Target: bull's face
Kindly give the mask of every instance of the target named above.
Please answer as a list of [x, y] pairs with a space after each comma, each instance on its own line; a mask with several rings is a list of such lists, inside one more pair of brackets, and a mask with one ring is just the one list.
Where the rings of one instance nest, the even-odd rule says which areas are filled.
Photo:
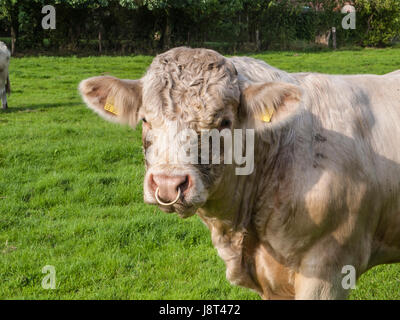
[[[222, 137], [233, 138], [232, 130], [258, 126], [256, 119], [264, 116], [264, 102], [276, 109], [280, 105], [290, 106], [290, 100], [299, 99], [293, 85], [281, 84], [278, 89], [269, 84], [250, 85], [241, 79], [232, 63], [214, 51], [203, 49], [176, 48], [156, 57], [144, 77], [139, 80], [122, 80], [107, 76], [87, 79], [80, 84], [80, 91], [87, 105], [107, 120], [129, 124], [133, 127], [142, 120], [143, 144], [147, 169], [144, 184], [144, 199], [147, 203], [159, 205], [161, 209], [167, 212], [176, 212], [183, 217], [188, 217], [207, 202], [234, 173], [235, 162], [226, 156], [234, 153], [229, 149], [234, 143], [226, 145]], [[268, 97], [265, 91], [271, 92], [274, 88], [280, 97]], [[275, 117], [279, 119], [279, 113], [275, 112]]]
[[[202, 144], [210, 131], [219, 133], [225, 130], [231, 130], [236, 123], [236, 111], [238, 103], [234, 101], [225, 103], [217, 99], [206, 101], [189, 97], [194, 92], [186, 92], [188, 101], [193, 101], [191, 105], [185, 103], [183, 99], [170, 110], [170, 116], [153, 112], [150, 104], [148, 109], [144, 106], [139, 115], [142, 120], [142, 136], [146, 165], [146, 174], [144, 184], [144, 198], [147, 203], [159, 205], [161, 209], [167, 212], [176, 212], [185, 217], [194, 213], [198, 207], [202, 206], [217, 187], [221, 181], [225, 167], [224, 162], [223, 144], [216, 149], [211, 140], [211, 134], [207, 142]], [[219, 164], [213, 163], [216, 158], [219, 158]], [[193, 87], [189, 91], [197, 89]]]

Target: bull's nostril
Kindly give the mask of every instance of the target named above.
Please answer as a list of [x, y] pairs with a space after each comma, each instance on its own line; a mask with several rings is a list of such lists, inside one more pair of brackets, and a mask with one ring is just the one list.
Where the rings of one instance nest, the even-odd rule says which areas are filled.
[[154, 178], [153, 174], [150, 174], [149, 179], [149, 183], [150, 189], [154, 192], [158, 186], [154, 179]]
[[189, 187], [190, 179], [189, 181], [189, 177], [188, 174], [185, 178], [185, 180], [179, 185], [178, 185], [177, 189], [181, 189], [179, 190], [181, 191], [183, 195], [184, 193]]

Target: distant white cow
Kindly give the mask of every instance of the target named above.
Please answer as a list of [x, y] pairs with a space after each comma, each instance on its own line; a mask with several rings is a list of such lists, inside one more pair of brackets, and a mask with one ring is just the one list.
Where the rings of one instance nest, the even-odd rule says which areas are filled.
[[8, 71], [10, 58], [10, 53], [7, 47], [4, 43], [0, 41], [0, 95], [3, 109], [7, 109], [8, 105], [7, 104], [7, 95], [5, 94], [10, 94], [11, 90], [10, 86], [9, 73]]

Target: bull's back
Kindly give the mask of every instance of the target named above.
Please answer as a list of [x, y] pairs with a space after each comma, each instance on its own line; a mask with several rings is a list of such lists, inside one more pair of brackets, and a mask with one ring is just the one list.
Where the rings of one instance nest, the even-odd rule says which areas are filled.
[[379, 185], [389, 192], [394, 189], [399, 189], [400, 175], [400, 74], [395, 74], [391, 76], [348, 76], [348, 80], [350, 88], [355, 88], [363, 92], [365, 98], [358, 101], [360, 114], [355, 116], [351, 125], [355, 128], [353, 137], [358, 144], [363, 144], [367, 150], [371, 150], [369, 154], [360, 153], [360, 157], [370, 156], [373, 160], [371, 164], [375, 165], [369, 169], [368, 173], [375, 176]]
[[[352, 165], [351, 161], [360, 163], [365, 174], [372, 178], [371, 182], [387, 184], [399, 187], [400, 169], [400, 74], [380, 76], [375, 75], [335, 76], [314, 74], [306, 76], [303, 81], [306, 94], [308, 99], [305, 106], [307, 110], [314, 118], [312, 122], [316, 131], [319, 127], [332, 134], [333, 146], [339, 153], [337, 159], [344, 167]], [[340, 154], [341, 147], [347, 154]]]

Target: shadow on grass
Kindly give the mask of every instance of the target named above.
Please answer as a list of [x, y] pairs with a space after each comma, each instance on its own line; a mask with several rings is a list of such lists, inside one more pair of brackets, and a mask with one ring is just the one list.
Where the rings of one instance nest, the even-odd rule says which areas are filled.
[[62, 107], [69, 106], [79, 106], [80, 102], [76, 101], [78, 102], [62, 103], [63, 102], [57, 103], [43, 103], [33, 104], [17, 106], [18, 107], [10, 106], [6, 109], [4, 109], [0, 108], [0, 113], [6, 113], [27, 112], [32, 112], [37, 111], [41, 109], [45, 109]]

